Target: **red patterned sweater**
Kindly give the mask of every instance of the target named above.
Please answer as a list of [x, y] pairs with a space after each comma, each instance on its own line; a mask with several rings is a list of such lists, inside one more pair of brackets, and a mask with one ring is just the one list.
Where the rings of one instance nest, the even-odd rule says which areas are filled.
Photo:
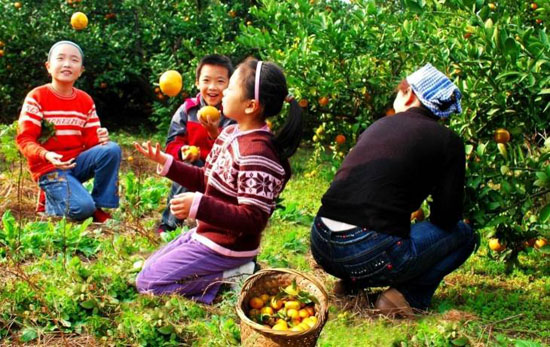
[[[26, 97], [19, 118], [18, 132], [16, 139], [18, 147], [27, 160], [33, 179], [37, 180], [42, 175], [55, 169], [53, 165], [45, 159], [45, 155], [49, 150], [63, 155], [62, 161], [66, 161], [77, 156], [82, 152], [98, 143], [97, 130], [101, 125], [92, 98], [84, 91], [74, 88], [71, 96], [63, 96], [58, 94], [48, 85], [43, 85], [32, 90]], [[55, 130], [55, 136], [50, 137], [47, 141], [41, 143], [37, 141], [41, 135], [43, 120], [53, 123]]]
[[[267, 127], [243, 132], [239, 131], [237, 125], [230, 125], [224, 129], [216, 140], [203, 168], [200, 168], [170, 159], [165, 165], [161, 173], [192, 191], [203, 193], [199, 195], [198, 205], [195, 214], [192, 207], [191, 216], [199, 221], [196, 234], [236, 254], [251, 254], [256, 253], [260, 243], [261, 233], [265, 227], [270, 216], [275, 208], [276, 200], [290, 177], [290, 166], [287, 160], [281, 162], [271, 142], [272, 135]], [[193, 204], [196, 205], [197, 195]]]

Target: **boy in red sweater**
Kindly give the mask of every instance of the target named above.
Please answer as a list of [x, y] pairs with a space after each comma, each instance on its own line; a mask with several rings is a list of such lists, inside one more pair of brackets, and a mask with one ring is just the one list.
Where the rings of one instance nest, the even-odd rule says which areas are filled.
[[[227, 87], [234, 68], [229, 58], [222, 55], [212, 54], [202, 58], [196, 70], [196, 85], [200, 92], [196, 97], [186, 99], [173, 116], [166, 141], [166, 152], [172, 155], [177, 160], [184, 161], [196, 166], [202, 167], [221, 129], [235, 122], [225, 117], [222, 113], [218, 121], [206, 121], [198, 116], [198, 111], [205, 106], [213, 106], [221, 110], [222, 93]], [[188, 190], [184, 187], [173, 181], [171, 190], [167, 199], [167, 206], [163, 213], [156, 232], [161, 233], [167, 230], [174, 230], [184, 221], [177, 218], [170, 212], [170, 199]], [[187, 151], [192, 146], [199, 148], [199, 152], [194, 154]]]
[[[85, 92], [74, 88], [74, 84], [83, 72], [83, 52], [76, 43], [68, 41], [60, 41], [51, 46], [45, 66], [52, 78], [52, 82], [34, 89], [26, 96], [19, 119], [18, 133], [16, 139], [18, 147], [27, 160], [32, 175], [46, 195], [46, 213], [50, 215], [66, 216], [76, 220], [82, 220], [92, 216], [96, 222], [103, 222], [111, 216], [100, 208], [118, 208], [118, 172], [121, 156], [121, 151], [118, 145], [110, 141], [107, 129], [101, 127], [92, 98]], [[83, 186], [82, 182], [94, 177], [94, 187], [91, 195]]]

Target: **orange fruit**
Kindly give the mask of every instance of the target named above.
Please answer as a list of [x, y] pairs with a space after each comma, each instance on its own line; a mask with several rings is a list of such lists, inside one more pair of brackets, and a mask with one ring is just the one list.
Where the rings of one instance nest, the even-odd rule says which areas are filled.
[[270, 305], [273, 309], [278, 310], [282, 308], [284, 304], [282, 300], [278, 300], [272, 297]]
[[4, 47], [5, 45], [6, 44], [2, 41], [0, 41], [0, 48]]
[[425, 215], [423, 209], [421, 208], [411, 214], [411, 221], [415, 220], [418, 222], [420, 222], [424, 220], [425, 219]]
[[305, 108], [308, 106], [308, 100], [306, 99], [301, 99], [298, 103], [300, 107]]
[[253, 308], [254, 309], [262, 309], [264, 305], [264, 303], [262, 299], [258, 297], [252, 297], [249, 302], [249, 306]]
[[329, 104], [329, 98], [325, 96], [324, 96], [319, 99], [319, 104], [322, 108], [323, 107]]
[[237, 14], [235, 10], [230, 10], [229, 12], [229, 16], [233, 18], [234, 18], [238, 15]]
[[[260, 314], [273, 315], [274, 311], [273, 308], [272, 308], [268, 306], [264, 306], [266, 307], [262, 307], [260, 312], [262, 313]], [[262, 300], [262, 304], [263, 306], [263, 302]], [[260, 300], [262, 299], [257, 298]]]
[[207, 122], [209, 121], [213, 122], [217, 122], [219, 120], [220, 116], [220, 112], [216, 107], [212, 106], [204, 106], [198, 111], [198, 115], [199, 119], [201, 119]]
[[133, 156], [128, 156], [127, 160], [130, 162], [132, 162], [134, 160]]
[[308, 312], [310, 316], [314, 316], [315, 312], [315, 310], [313, 306], [306, 306], [305, 308]]
[[251, 21], [247, 21], [246, 24], [248, 26], [252, 25], [252, 22]]
[[160, 88], [158, 87], [157, 86], [154, 90], [154, 92], [158, 94], [159, 92], [160, 94]]
[[270, 296], [267, 294], [263, 294], [261, 295], [260, 296], [260, 297], [264, 303], [264, 304], [268, 302], [270, 300]]
[[489, 241], [489, 248], [494, 251], [497, 252], [501, 252], [505, 250], [506, 248], [506, 246], [500, 243], [500, 241], [496, 238], [491, 238]]
[[495, 131], [495, 133], [494, 138], [497, 143], [502, 143], [504, 144], [510, 141], [510, 134], [507, 130], [503, 128], [500, 128]]
[[535, 247], [535, 248], [539, 249], [545, 246], [546, 244], [547, 246], [547, 240], [543, 238], [541, 238], [536, 240], [534, 245]]
[[489, 3], [488, 6], [490, 9], [494, 11], [495, 9], [496, 11], [496, 5], [493, 3]]
[[72, 27], [76, 30], [81, 30], [87, 27], [88, 23], [88, 19], [86, 15], [84, 13], [80, 12], [75, 12], [71, 17], [70, 23]]
[[301, 318], [306, 318], [310, 316], [310, 315], [309, 311], [305, 308], [303, 308], [298, 311], [300, 319]]
[[157, 99], [161, 101], [165, 99], [163, 98], [165, 98], [163, 94], [159, 93], [158, 95], [157, 93]]
[[[185, 150], [184, 154], [192, 157], [196, 157], [199, 155], [200, 151], [200, 150], [198, 147], [194, 146], [190, 146]], [[263, 303], [263, 300], [262, 301]], [[263, 307], [263, 304], [262, 305]]]
[[395, 111], [393, 108], [389, 108], [391, 109], [386, 110], [385, 115], [387, 116], [391, 116], [395, 115], [396, 112]]
[[14, 6], [16, 9], [20, 9], [22, 6], [21, 2], [16, 2], [15, 1]]
[[298, 301], [294, 301], [294, 300], [292, 301], [286, 301], [284, 305], [287, 310], [289, 309], [293, 309], [298, 310], [300, 307], [300, 302]]
[[100, 88], [104, 89], [107, 88], [108, 84], [105, 82], [101, 82], [100, 87]]
[[337, 144], [341, 145], [345, 143], [346, 141], [346, 137], [344, 135], [340, 134], [336, 136], [335, 140]]
[[542, 19], [538, 18], [537, 17], [536, 22], [537, 24], [541, 24], [543, 22]]
[[0, 57], [3, 57], [5, 52], [3, 51], [5, 50], [0, 49]]
[[284, 325], [283, 323], [279, 324], [275, 324], [272, 328], [273, 330], [286, 331], [288, 330], [288, 326], [285, 321]]
[[531, 7], [532, 10], [536, 10], [538, 7], [537, 3], [531, 3], [530, 7]]
[[299, 314], [298, 310], [293, 308], [291, 308], [286, 311], [286, 316], [294, 320], [294, 319], [298, 319], [300, 317]]
[[160, 88], [163, 93], [171, 97], [175, 96], [181, 91], [182, 87], [182, 77], [179, 72], [174, 70], [170, 70], [163, 73], [160, 78], [159, 83]]
[[314, 326], [317, 322], [318, 320], [316, 316], [313, 316], [306, 318], [304, 321], [310, 328]]
[[463, 36], [465, 39], [469, 39], [472, 35], [472, 33], [468, 32], [463, 35]]

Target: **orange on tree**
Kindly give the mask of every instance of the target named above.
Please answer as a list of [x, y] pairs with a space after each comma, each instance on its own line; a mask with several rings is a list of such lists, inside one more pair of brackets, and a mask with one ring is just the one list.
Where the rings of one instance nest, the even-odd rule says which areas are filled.
[[532, 10], [536, 10], [538, 7], [537, 3], [533, 2], [530, 6]]
[[501, 252], [505, 250], [506, 248], [506, 246], [500, 243], [499, 239], [497, 238], [491, 238], [489, 241], [489, 248], [494, 251], [497, 252]]
[[220, 112], [216, 107], [208, 105], [201, 108], [198, 112], [198, 117], [204, 121], [209, 122], [207, 121], [216, 122], [219, 120], [220, 116]]
[[300, 101], [298, 103], [300, 107], [305, 108], [308, 106], [308, 100], [306, 99], [300, 99]]
[[3, 57], [5, 52], [3, 51], [5, 50], [0, 49], [0, 57]]
[[253, 308], [254, 309], [261, 309], [264, 305], [264, 303], [262, 299], [258, 297], [252, 297], [249, 301], [249, 306]]
[[132, 162], [134, 160], [133, 156], [128, 156], [127, 160], [130, 162]]
[[541, 20], [543, 19], [537, 18], [536, 21], [537, 24], [542, 24], [543, 21]]
[[105, 82], [101, 82], [100, 87], [100, 88], [104, 89], [107, 88], [108, 84]]
[[229, 12], [229, 16], [233, 18], [235, 18], [237, 16], [237, 12], [234, 10], [230, 10]]
[[14, 6], [16, 9], [20, 9], [22, 7], [22, 3], [20, 2], [16, 2], [15, 1]]
[[174, 70], [170, 70], [163, 73], [160, 78], [159, 83], [160, 88], [163, 93], [171, 97], [175, 96], [181, 91], [182, 87], [182, 77], [180, 73]]
[[5, 45], [6, 44], [2, 41], [0, 41], [0, 48], [4, 47]]
[[469, 39], [472, 35], [472, 33], [470, 32], [468, 32], [463, 35], [463, 36], [465, 39]]
[[86, 15], [84, 13], [80, 12], [75, 12], [71, 17], [70, 23], [72, 27], [76, 30], [81, 30], [87, 27], [88, 23], [88, 19]]
[[490, 9], [494, 11], [495, 9], [496, 11], [496, 4], [494, 3], [489, 3], [488, 6]]
[[155, 87], [154, 92], [158, 94], [159, 92], [160, 94], [160, 88], [159, 87]]
[[540, 238], [536, 240], [534, 245], [535, 247], [535, 248], [539, 249], [547, 245], [547, 240], [543, 238]]
[[336, 136], [335, 140], [337, 144], [342, 145], [346, 142], [346, 137], [344, 135], [340, 134]]
[[320, 106], [323, 107], [327, 105], [328, 105], [329, 101], [329, 98], [325, 96], [324, 96], [320, 98], [319, 101], [318, 100]]
[[495, 131], [495, 133], [494, 138], [497, 143], [504, 143], [504, 144], [510, 141], [510, 134], [507, 130], [503, 128], [500, 128]]

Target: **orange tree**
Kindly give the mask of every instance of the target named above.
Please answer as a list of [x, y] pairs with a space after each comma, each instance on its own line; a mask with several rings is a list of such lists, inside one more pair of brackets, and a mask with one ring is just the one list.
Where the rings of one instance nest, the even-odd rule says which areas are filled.
[[[259, 6], [251, 8], [252, 24], [243, 27], [238, 42], [264, 58], [278, 61], [286, 70], [295, 95], [309, 112], [308, 129], [320, 156], [328, 148], [332, 156], [334, 170], [359, 133], [374, 120], [388, 112], [394, 88], [399, 80], [423, 64], [430, 62], [449, 75], [464, 93], [462, 114], [451, 118], [449, 125], [466, 140], [468, 153], [466, 216], [478, 226], [486, 228], [486, 237], [498, 237], [507, 247], [498, 257], [514, 261], [528, 239], [548, 235], [550, 174], [547, 136], [550, 102], [548, 84], [550, 77], [549, 45], [544, 18], [549, 2], [540, 3], [535, 10], [529, 2], [499, 1], [497, 5], [481, 0], [432, 1], [428, 0], [378, 1], [354, 1], [350, 4], [337, 1], [300, 0], [283, 3], [273, 0], [263, 0]], [[493, 137], [497, 128], [509, 129], [512, 141], [498, 146]]]

